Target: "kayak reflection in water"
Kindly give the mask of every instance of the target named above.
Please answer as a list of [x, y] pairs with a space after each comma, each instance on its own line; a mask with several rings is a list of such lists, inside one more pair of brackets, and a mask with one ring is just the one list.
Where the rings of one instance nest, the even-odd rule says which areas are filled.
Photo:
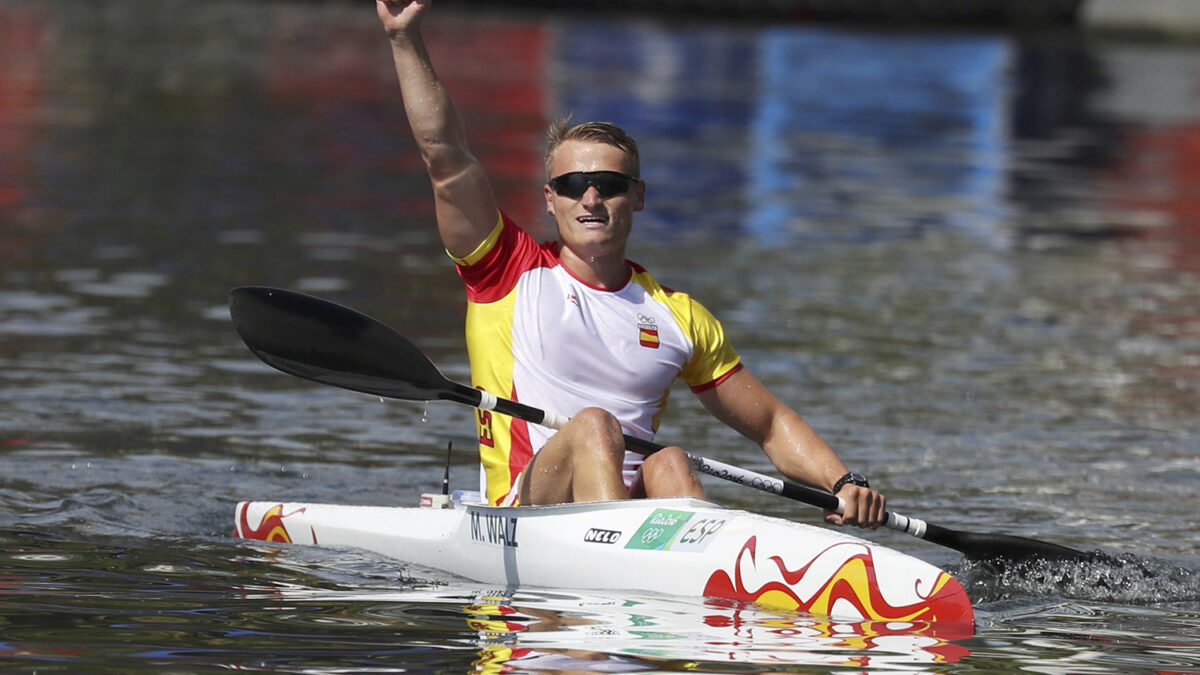
[[635, 213], [644, 209], [646, 194], [636, 142], [613, 123], [559, 121], [551, 126], [546, 157], [545, 205], [557, 226], [558, 240], [539, 244], [499, 209], [484, 168], [470, 152], [462, 122], [452, 100], [435, 73], [419, 29], [430, 1], [377, 0], [377, 13], [390, 40], [407, 116], [433, 185], [439, 233], [465, 284], [468, 304], [466, 332], [473, 386], [573, 418], [557, 432], [482, 411], [477, 415], [484, 488], [489, 503], [538, 504], [645, 497], [704, 496], [701, 484], [682, 448], [670, 447], [645, 457], [626, 450], [623, 433], [649, 440], [656, 430], [673, 380], [680, 376], [716, 418], [759, 444], [779, 471], [789, 478], [828, 490], [845, 499], [844, 514], [826, 512], [826, 522], [876, 528], [885, 521], [885, 497], [847, 467], [801, 416], [778, 400], [746, 369], [715, 318], [689, 295], [669, 289], [625, 255]]

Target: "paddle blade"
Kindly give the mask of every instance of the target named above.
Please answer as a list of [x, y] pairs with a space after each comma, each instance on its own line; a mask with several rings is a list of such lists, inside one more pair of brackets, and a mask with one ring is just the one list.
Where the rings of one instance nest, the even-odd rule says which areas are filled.
[[262, 287], [241, 287], [230, 292], [230, 310], [236, 330], [253, 353], [267, 364], [283, 372], [317, 382], [382, 397], [420, 401], [461, 398], [477, 392], [447, 380], [427, 357], [408, 340], [377, 320], [335, 303], [292, 291]]
[[1007, 560], [1014, 561], [1037, 559], [1052, 561], [1079, 561], [1091, 559], [1091, 555], [1065, 546], [1018, 536], [1002, 534], [966, 532], [953, 530], [928, 523], [927, 529], [922, 539], [960, 551], [969, 559], [999, 561]]

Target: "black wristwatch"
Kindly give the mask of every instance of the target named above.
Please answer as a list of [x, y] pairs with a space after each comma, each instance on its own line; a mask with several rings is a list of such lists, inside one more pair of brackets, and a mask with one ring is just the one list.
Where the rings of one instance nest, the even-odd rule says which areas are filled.
[[854, 472], [849, 472], [837, 480], [832, 489], [831, 493], [836, 495], [841, 488], [848, 484], [852, 484], [869, 488], [869, 481], [864, 475]]

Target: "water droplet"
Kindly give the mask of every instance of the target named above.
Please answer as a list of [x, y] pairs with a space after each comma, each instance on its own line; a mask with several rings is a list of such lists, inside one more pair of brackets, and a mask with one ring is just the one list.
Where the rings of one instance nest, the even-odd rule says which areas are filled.
[[381, 396], [377, 398], [381, 404], [386, 403], [385, 399]]
[[421, 422], [426, 424], [428, 421], [428, 402], [426, 402], [422, 413]]

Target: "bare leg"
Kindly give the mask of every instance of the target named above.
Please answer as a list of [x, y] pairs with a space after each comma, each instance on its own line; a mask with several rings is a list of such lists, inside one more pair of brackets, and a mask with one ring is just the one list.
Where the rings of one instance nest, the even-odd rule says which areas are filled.
[[692, 468], [684, 450], [678, 447], [672, 446], [659, 451], [647, 457], [640, 469], [631, 491], [632, 495], [638, 497], [688, 497], [704, 498], [704, 491], [699, 478]]
[[590, 407], [576, 415], [541, 448], [523, 471], [520, 489], [520, 502], [527, 505], [612, 500], [629, 497], [621, 473], [624, 454], [624, 443], [619, 423], [608, 412]]

